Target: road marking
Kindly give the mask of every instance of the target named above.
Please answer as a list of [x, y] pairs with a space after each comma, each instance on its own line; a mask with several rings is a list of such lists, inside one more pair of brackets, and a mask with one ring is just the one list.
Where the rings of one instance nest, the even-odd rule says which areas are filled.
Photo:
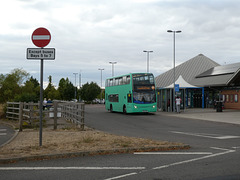
[[178, 162], [170, 164], [157, 167], [153, 168], [153, 170], [156, 170], [166, 168], [173, 166], [180, 165], [180, 164], [184, 164], [196, 161], [210, 158], [218, 156], [223, 155], [230, 153], [236, 152], [236, 150], [223, 149], [223, 148], [212, 147], [213, 149], [226, 150], [226, 151], [218, 153], [205, 156], [201, 157], [188, 160]]
[[209, 155], [214, 153], [211, 152], [137, 152], [133, 154], [137, 155]]
[[0, 129], [0, 132], [7, 131], [7, 129]]
[[178, 134], [182, 134], [187, 135], [195, 136], [208, 138], [217, 139], [223, 140], [228, 139], [240, 138], [240, 136], [236, 136], [226, 135], [225, 136], [217, 134], [213, 134], [199, 133], [192, 133], [182, 132], [174, 131], [170, 131], [170, 132]]
[[238, 147], [231, 147], [234, 149], [239, 149], [240, 147], [240, 146]]
[[114, 177], [106, 179], [104, 180], [113, 180], [122, 178], [130, 176], [135, 175], [138, 173], [135, 172], [127, 174]]
[[0, 133], [0, 136], [7, 135], [7, 133]]
[[0, 170], [4, 171], [13, 170], [143, 170], [146, 168], [144, 167], [0, 167]]

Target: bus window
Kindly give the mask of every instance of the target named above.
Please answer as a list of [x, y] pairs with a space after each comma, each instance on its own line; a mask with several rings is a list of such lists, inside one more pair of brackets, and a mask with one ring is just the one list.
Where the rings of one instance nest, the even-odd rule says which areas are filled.
[[127, 84], [127, 80], [126, 76], [123, 76], [123, 84]]
[[115, 86], [119, 85], [119, 78], [116, 78], [115, 81]]
[[113, 95], [109, 95], [108, 98], [109, 102], [119, 102], [119, 95], [117, 94], [111, 94]]
[[113, 86], [113, 79], [108, 80], [110, 81], [109, 84], [109, 86]]
[[123, 78], [121, 76], [119, 79], [119, 85], [122, 85], [123, 83]]
[[127, 79], [126, 84], [130, 84], [130, 76], [127, 76]]

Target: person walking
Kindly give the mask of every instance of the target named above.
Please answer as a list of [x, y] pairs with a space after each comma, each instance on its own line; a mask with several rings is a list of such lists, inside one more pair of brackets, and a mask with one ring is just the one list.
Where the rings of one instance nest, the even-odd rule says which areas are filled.
[[180, 109], [181, 99], [179, 96], [177, 96], [176, 101], [176, 105], [177, 113], [180, 113]]

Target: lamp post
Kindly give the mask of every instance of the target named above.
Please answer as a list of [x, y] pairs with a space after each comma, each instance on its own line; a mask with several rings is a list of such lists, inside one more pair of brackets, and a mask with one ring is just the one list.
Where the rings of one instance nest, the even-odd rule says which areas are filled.
[[97, 69], [101, 71], [101, 90], [100, 99], [100, 103], [102, 103], [102, 71], [105, 69], [103, 68], [102, 68]]
[[76, 75], [79, 73], [73, 73], [75, 76], [75, 100], [76, 98], [77, 94], [76, 91], [76, 87], [77, 89], [76, 84]]
[[171, 30], [167, 30], [168, 33], [173, 33], [173, 67], [174, 65], [173, 70], [173, 79], [174, 83], [173, 92], [173, 110], [175, 113], [175, 34], [177, 33], [181, 33], [181, 31], [180, 30], [176, 31]]
[[102, 68], [97, 69], [101, 71], [101, 88], [102, 86], [102, 71], [105, 69], [103, 68]]
[[147, 54], [147, 74], [149, 71], [149, 53], [152, 53], [154, 51], [149, 51], [145, 50], [142, 52], [146, 52]]
[[112, 78], [114, 75], [114, 64], [117, 64], [117, 62], [110, 62], [108, 63], [112, 64]]

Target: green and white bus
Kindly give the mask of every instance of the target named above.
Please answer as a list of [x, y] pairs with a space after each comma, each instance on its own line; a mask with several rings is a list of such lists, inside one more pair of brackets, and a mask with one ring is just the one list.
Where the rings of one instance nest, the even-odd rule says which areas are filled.
[[118, 76], [106, 79], [105, 88], [105, 106], [106, 110], [113, 112], [113, 111], [127, 113], [150, 112], [156, 112], [157, 110], [156, 96], [155, 85], [154, 77], [152, 73], [131, 73], [126, 75]]

